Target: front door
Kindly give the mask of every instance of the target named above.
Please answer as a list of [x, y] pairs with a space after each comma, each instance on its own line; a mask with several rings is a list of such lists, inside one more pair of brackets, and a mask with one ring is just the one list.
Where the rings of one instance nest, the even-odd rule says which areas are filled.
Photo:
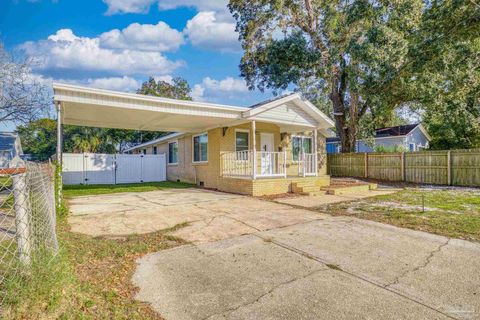
[[261, 175], [273, 175], [274, 153], [273, 155], [274, 147], [274, 137], [273, 133], [260, 133], [261, 161]]

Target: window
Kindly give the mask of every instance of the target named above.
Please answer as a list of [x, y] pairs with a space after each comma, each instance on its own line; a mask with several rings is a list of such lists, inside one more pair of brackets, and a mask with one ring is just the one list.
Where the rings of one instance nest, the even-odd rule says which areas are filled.
[[292, 144], [293, 160], [298, 162], [300, 153], [312, 153], [312, 144], [313, 146], [312, 140], [313, 142], [312, 137], [298, 136], [293, 136], [292, 140]]
[[168, 145], [168, 163], [171, 164], [177, 164], [178, 162], [178, 144], [175, 140], [175, 142], [170, 142]]
[[208, 135], [207, 133], [199, 135], [193, 136], [193, 162], [207, 162], [208, 160]]
[[236, 140], [236, 151], [247, 151], [249, 148], [249, 132], [247, 131], [236, 131], [236, 136], [235, 134]]
[[[248, 151], [249, 149], [249, 131], [237, 130], [235, 132], [235, 150], [238, 152], [244, 151]], [[247, 160], [248, 158], [248, 154], [249, 153], [246, 152], [242, 153], [237, 153], [236, 158], [237, 156], [237, 160]]]
[[153, 149], [153, 154], [157, 154], [157, 146], [154, 146]]
[[409, 143], [409, 151], [414, 152], [412, 151], [416, 151], [416, 144], [414, 143]]
[[146, 149], [143, 149], [143, 154], [146, 155], [147, 151]]

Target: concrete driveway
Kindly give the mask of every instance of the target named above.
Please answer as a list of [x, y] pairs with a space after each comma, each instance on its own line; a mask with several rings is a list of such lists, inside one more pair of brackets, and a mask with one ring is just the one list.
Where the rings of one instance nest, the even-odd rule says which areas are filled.
[[[76, 199], [70, 204], [76, 211], [70, 220], [73, 230], [81, 229], [89, 234], [142, 232], [170, 226], [183, 220], [190, 220], [190, 225], [173, 233], [193, 243], [151, 254], [140, 259], [133, 281], [139, 288], [137, 299], [150, 303], [165, 319], [480, 319], [480, 248], [479, 244], [347, 217], [332, 217], [296, 207], [252, 198], [194, 189], [145, 193], [89, 197], [100, 211], [88, 211], [85, 199]], [[91, 224], [92, 231], [74, 224], [101, 221], [98, 227]], [[109, 226], [109, 220], [115, 221], [113, 228]], [[108, 210], [116, 207], [117, 213]]]

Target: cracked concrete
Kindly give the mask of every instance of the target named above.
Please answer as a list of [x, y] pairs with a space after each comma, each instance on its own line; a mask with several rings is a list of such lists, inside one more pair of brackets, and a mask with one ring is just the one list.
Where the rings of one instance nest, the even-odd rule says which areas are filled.
[[187, 240], [192, 244], [150, 254], [140, 259], [133, 281], [139, 288], [137, 299], [150, 303], [165, 319], [426, 319], [480, 319], [480, 244], [453, 239], [350, 217], [334, 217], [295, 207], [252, 198], [195, 189], [163, 191], [144, 193], [140, 197], [130, 194], [74, 199], [77, 214], [70, 217], [73, 230], [96, 235], [105, 234], [110, 235], [156, 231], [183, 222], [191, 222], [188, 226], [172, 233]]

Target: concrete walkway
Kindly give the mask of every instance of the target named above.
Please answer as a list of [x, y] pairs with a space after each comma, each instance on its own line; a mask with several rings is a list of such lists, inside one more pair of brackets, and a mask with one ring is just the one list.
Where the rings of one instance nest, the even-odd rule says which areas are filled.
[[447, 238], [430, 234], [349, 217], [334, 217], [299, 208], [299, 204], [310, 204], [305, 201], [296, 202], [294, 207], [247, 197], [194, 189], [131, 193], [76, 198], [69, 203], [74, 212], [70, 219], [73, 230], [94, 235], [109, 235], [150, 232], [189, 220], [189, 226], [177, 230], [173, 234], [188, 240], [191, 244], [151, 254], [139, 259], [133, 281], [139, 288], [137, 299], [150, 303], [165, 319], [480, 319], [480, 244]]

